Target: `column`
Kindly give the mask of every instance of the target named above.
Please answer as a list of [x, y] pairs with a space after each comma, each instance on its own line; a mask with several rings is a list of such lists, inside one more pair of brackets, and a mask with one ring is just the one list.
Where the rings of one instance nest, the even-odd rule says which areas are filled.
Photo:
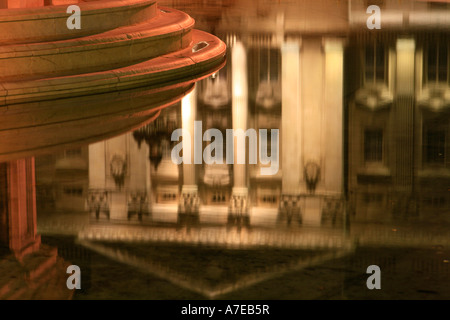
[[150, 211], [149, 203], [151, 194], [148, 183], [150, 178], [149, 163], [148, 157], [149, 149], [147, 143], [143, 142], [139, 147], [137, 142], [134, 139], [132, 133], [128, 133], [126, 136], [128, 140], [129, 150], [129, 171], [130, 169], [129, 178], [129, 184], [127, 190], [127, 218], [129, 219], [136, 215], [140, 221], [143, 215], [148, 215]]
[[98, 142], [89, 145], [89, 190], [87, 198], [87, 210], [95, 214], [96, 218], [100, 218], [100, 214], [105, 214], [109, 217], [110, 204], [109, 200], [110, 196], [107, 191], [106, 184], [106, 142]]
[[[237, 41], [233, 46], [232, 51], [232, 118], [233, 130], [241, 129], [246, 133], [248, 118], [248, 91], [247, 68], [247, 56], [245, 48], [242, 42]], [[248, 217], [248, 204], [247, 169], [247, 164], [238, 164], [238, 152], [244, 152], [244, 150], [237, 150], [237, 140], [234, 136], [234, 154], [233, 175], [234, 179], [230, 204], [230, 217]], [[246, 153], [248, 149], [248, 145], [246, 145]]]
[[[196, 119], [197, 107], [197, 90], [195, 86], [193, 90], [183, 98], [181, 103], [182, 111], [182, 128], [188, 132], [191, 139], [190, 141], [185, 141], [183, 136], [183, 150], [191, 149], [190, 155], [190, 159], [183, 158], [183, 183], [179, 206], [179, 214], [198, 214], [199, 206], [200, 202], [198, 194], [198, 188], [196, 178], [196, 169], [194, 159], [194, 142], [195, 134], [200, 134], [202, 137], [202, 132], [195, 132], [194, 127], [194, 123]], [[196, 147], [201, 147], [201, 145]]]
[[300, 97], [300, 46], [298, 42], [294, 41], [282, 43], [281, 54], [282, 52], [282, 108], [281, 131], [281, 158], [282, 180], [282, 192], [280, 204], [280, 216], [282, 219], [287, 218], [289, 224], [294, 215], [300, 215], [300, 181], [302, 178], [301, 162], [302, 158], [301, 148], [302, 144], [302, 119]]
[[408, 39], [398, 39], [396, 46], [397, 51], [396, 72], [396, 95], [394, 99], [393, 109], [394, 117], [394, 126], [393, 131], [394, 135], [395, 155], [394, 183], [399, 196], [399, 207], [395, 209], [397, 214], [399, 210], [408, 210], [412, 200], [414, 160], [414, 142], [413, 138], [414, 120], [414, 92], [415, 70], [415, 43], [414, 39]]
[[325, 153], [324, 180], [326, 193], [332, 195], [341, 196], [343, 187], [343, 40], [339, 39], [325, 39], [325, 85], [324, 90], [325, 146]]
[[344, 170], [343, 163], [343, 125], [344, 121], [343, 114], [343, 54], [344, 40], [337, 38], [326, 38], [324, 41], [325, 62], [324, 83], [324, 107], [323, 111], [324, 125], [324, 143], [325, 147], [323, 156], [324, 164], [323, 172], [325, 200], [322, 208], [321, 217], [321, 221], [330, 220], [334, 225], [344, 212], [343, 183], [343, 174]]
[[104, 190], [106, 187], [106, 172], [105, 167], [106, 161], [105, 156], [105, 142], [98, 142], [89, 145], [89, 189], [100, 189]]
[[[2, 199], [6, 201], [1, 211], [2, 217], [2, 221], [7, 221], [7, 225], [1, 224], [7, 231], [9, 248], [20, 261], [25, 255], [39, 250], [40, 246], [40, 238], [37, 234], [36, 205], [35, 184], [35, 177], [34, 158], [20, 159], [0, 165], [2, 178], [0, 179], [1, 183], [0, 187]], [[5, 220], [4, 214], [7, 216]]]

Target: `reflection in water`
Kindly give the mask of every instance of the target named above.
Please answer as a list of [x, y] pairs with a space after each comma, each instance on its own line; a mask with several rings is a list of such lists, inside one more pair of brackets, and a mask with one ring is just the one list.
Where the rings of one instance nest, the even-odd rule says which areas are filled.
[[[197, 19], [197, 26], [217, 35], [228, 43], [228, 61], [227, 66], [201, 82], [182, 100], [159, 111], [155, 120], [132, 132], [106, 139], [100, 138], [88, 145], [79, 143], [65, 150], [36, 158], [36, 185], [39, 233], [76, 237], [77, 245], [66, 239], [69, 248], [82, 246], [89, 254], [89, 289], [74, 298], [119, 297], [93, 284], [111, 282], [97, 272], [106, 262], [117, 270], [116, 285], [130, 297], [149, 298], [264, 298], [268, 299], [353, 298], [388, 299], [415, 298], [450, 298], [450, 291], [441, 284], [449, 280], [450, 243], [449, 220], [450, 205], [449, 20], [439, 18], [449, 7], [426, 1], [385, 1], [382, 9], [392, 16], [378, 33], [369, 32], [365, 27], [366, 15], [362, 2], [333, 1], [333, 3], [308, 1], [270, 4], [266, 1], [221, 2], [162, 1], [191, 14]], [[217, 129], [225, 138], [227, 129], [280, 129], [279, 170], [275, 175], [260, 175], [261, 169], [270, 166], [259, 159], [256, 164], [198, 163], [176, 165], [170, 155], [178, 141], [171, 141], [172, 130], [180, 127], [195, 136], [194, 121], [202, 121], [202, 130]], [[369, 292], [365, 286], [367, 266], [380, 265], [383, 275], [382, 290]], [[131, 269], [146, 274], [146, 283], [138, 282], [133, 292], [125, 290], [129, 278], [133, 278]], [[118, 117], [111, 128], [121, 123], [130, 130], [145, 122], [140, 119], [128, 127], [126, 117]], [[100, 96], [85, 103], [110, 105], [114, 99]], [[79, 256], [65, 250], [65, 259], [86, 264]], [[163, 293], [148, 288], [160, 284], [161, 279], [167, 280]], [[193, 160], [195, 143], [183, 141], [183, 148], [189, 146]], [[99, 131], [106, 127], [94, 121], [92, 128]], [[202, 151], [214, 141], [200, 141]], [[227, 153], [217, 149], [205, 158]], [[7, 229], [4, 217], [0, 224], [2, 231]], [[125, 104], [140, 105], [133, 100], [125, 100]]]

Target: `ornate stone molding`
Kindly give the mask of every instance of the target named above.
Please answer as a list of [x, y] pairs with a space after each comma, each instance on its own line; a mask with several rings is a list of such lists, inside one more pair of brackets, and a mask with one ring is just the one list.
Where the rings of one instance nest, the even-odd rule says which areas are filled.
[[137, 215], [139, 220], [142, 221], [142, 215], [145, 214], [149, 215], [149, 203], [148, 198], [147, 191], [135, 191], [133, 192], [129, 192], [128, 194], [127, 205], [127, 214], [128, 220], [130, 220], [132, 216]]
[[322, 208], [321, 220], [321, 224], [329, 223], [333, 226], [337, 224], [340, 218], [342, 223], [343, 221], [344, 207], [344, 201], [342, 198], [338, 197], [328, 197], [324, 199], [324, 204]]
[[450, 109], [450, 87], [446, 84], [436, 85], [428, 85], [422, 92], [418, 100], [418, 104], [421, 108], [426, 109], [433, 112], [439, 112]]
[[307, 188], [309, 193], [314, 193], [318, 183], [320, 179], [321, 169], [319, 164], [318, 164], [314, 161], [310, 161], [305, 164], [304, 170], [304, 174]]
[[127, 173], [127, 161], [122, 155], [114, 154], [111, 159], [110, 164], [110, 171], [111, 175], [113, 178], [116, 185], [120, 190], [124, 185], [125, 181], [125, 177]]
[[244, 216], [248, 216], [248, 189], [246, 188], [233, 188], [230, 203], [229, 212], [230, 216], [237, 216], [239, 217]]
[[282, 194], [281, 196], [279, 212], [278, 221], [282, 221], [286, 220], [288, 225], [292, 224], [291, 223], [293, 218], [296, 218], [300, 224], [302, 223], [301, 204], [301, 194]]
[[96, 219], [98, 220], [100, 216], [100, 213], [104, 212], [109, 220], [110, 218], [109, 195], [108, 191], [99, 189], [100, 190], [90, 190], [88, 194], [87, 201], [87, 205], [90, 212], [95, 212]]
[[198, 214], [200, 202], [200, 199], [198, 195], [198, 190], [197, 186], [183, 186], [180, 198], [179, 205], [179, 213], [182, 214], [194, 214], [194, 215]]
[[385, 84], [371, 84], [359, 89], [356, 93], [355, 98], [356, 105], [370, 110], [372, 111], [376, 111], [388, 108], [392, 105], [393, 101], [393, 97], [391, 93]]

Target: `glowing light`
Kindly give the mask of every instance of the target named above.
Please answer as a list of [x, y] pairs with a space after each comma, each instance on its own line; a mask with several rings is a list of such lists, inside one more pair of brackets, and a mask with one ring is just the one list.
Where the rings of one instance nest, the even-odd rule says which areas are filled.
[[233, 97], [247, 97], [247, 75], [246, 58], [246, 54], [244, 46], [241, 42], [237, 42], [233, 48], [232, 57], [232, 78], [233, 88], [232, 86], [233, 93]]

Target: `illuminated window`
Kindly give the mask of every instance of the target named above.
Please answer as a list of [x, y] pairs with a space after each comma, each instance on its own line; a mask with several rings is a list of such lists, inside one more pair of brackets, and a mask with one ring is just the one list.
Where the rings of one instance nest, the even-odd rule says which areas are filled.
[[379, 129], [374, 130], [365, 130], [364, 135], [364, 158], [365, 162], [382, 162], [383, 152], [383, 131]]
[[424, 75], [424, 83], [430, 83], [447, 82], [448, 80], [449, 58], [449, 44], [445, 42], [436, 42], [438, 43], [428, 45], [425, 51], [424, 60], [424, 66], [425, 70]]

